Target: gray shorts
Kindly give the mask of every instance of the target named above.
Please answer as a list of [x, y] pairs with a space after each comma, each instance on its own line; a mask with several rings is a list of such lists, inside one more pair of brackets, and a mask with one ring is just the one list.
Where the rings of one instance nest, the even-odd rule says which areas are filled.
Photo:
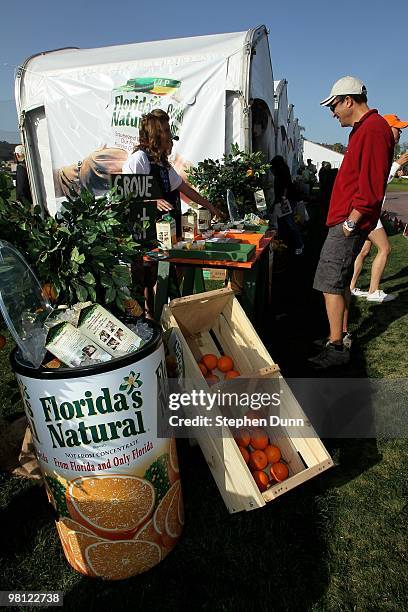
[[365, 234], [353, 234], [348, 237], [344, 237], [342, 223], [335, 226], [330, 227], [327, 237], [321, 251], [320, 258], [316, 271], [313, 286], [313, 288], [319, 291], [330, 294], [343, 294], [346, 288], [349, 287], [353, 274], [354, 262], [362, 247], [366, 238]]

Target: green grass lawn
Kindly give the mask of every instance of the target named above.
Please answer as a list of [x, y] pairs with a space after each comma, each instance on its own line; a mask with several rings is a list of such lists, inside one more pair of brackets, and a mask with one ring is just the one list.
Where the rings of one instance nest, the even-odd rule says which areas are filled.
[[[0, 477], [1, 589], [49, 589], [65, 591], [65, 610], [137, 610], [142, 608], [157, 611], [206, 610], [210, 611], [255, 610], [333, 612], [400, 612], [408, 609], [407, 540], [408, 440], [402, 439], [328, 440], [327, 445], [336, 462], [334, 468], [274, 501], [265, 508], [229, 516], [198, 447], [192, 448], [183, 440], [178, 443], [186, 511], [186, 523], [183, 537], [173, 552], [157, 567], [145, 574], [119, 583], [104, 582], [79, 576], [65, 561], [53, 523], [52, 510], [41, 487], [2, 473]], [[398, 300], [383, 306], [355, 300], [351, 315], [359, 346], [351, 375], [398, 379], [408, 377], [406, 340], [408, 300], [408, 242], [400, 234], [390, 237], [393, 249], [383, 284], [384, 290], [398, 293]], [[325, 322], [317, 298], [299, 297], [302, 279], [308, 285], [309, 277], [300, 270], [288, 304], [284, 304], [286, 294], [274, 293], [278, 311], [281, 300], [289, 313], [289, 323], [272, 329], [267, 345], [286, 374], [301, 375], [307, 344], [320, 324], [323, 329]], [[22, 409], [16, 395], [14, 378], [8, 364], [8, 346], [0, 352], [2, 416], [11, 421]], [[360, 287], [368, 286], [369, 265], [362, 275]]]
[[397, 192], [408, 191], [408, 179], [396, 179], [394, 178], [391, 183], [387, 186], [387, 191], [393, 192]]

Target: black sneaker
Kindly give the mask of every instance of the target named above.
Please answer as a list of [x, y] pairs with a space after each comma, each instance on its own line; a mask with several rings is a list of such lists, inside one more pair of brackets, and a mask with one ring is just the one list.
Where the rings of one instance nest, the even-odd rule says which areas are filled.
[[309, 364], [316, 369], [325, 369], [336, 366], [340, 366], [348, 364], [350, 360], [350, 351], [343, 346], [340, 350], [334, 345], [329, 342], [321, 352], [316, 357], [308, 359]]
[[[343, 346], [349, 350], [351, 349], [351, 347], [353, 340], [352, 333], [350, 332], [343, 332]], [[326, 337], [324, 338], [320, 338], [314, 341], [313, 342], [313, 346], [320, 350], [322, 350], [330, 343], [329, 339]]]

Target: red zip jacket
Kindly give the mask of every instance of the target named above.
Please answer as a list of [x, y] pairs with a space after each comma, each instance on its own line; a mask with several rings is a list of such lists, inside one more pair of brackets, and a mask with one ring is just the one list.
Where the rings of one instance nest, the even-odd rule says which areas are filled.
[[378, 114], [377, 110], [371, 109], [359, 121], [355, 123], [349, 137], [348, 147], [333, 187], [327, 219], [327, 226], [337, 225], [347, 219], [352, 209], [359, 211], [363, 216], [356, 227], [367, 234], [374, 229], [379, 218], [393, 156], [394, 146], [394, 138], [390, 127], [383, 117]]

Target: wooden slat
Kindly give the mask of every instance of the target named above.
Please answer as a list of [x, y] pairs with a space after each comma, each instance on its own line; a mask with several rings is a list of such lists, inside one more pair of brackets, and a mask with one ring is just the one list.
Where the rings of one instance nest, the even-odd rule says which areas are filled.
[[291, 490], [330, 468], [333, 464], [332, 460], [328, 460], [319, 464], [304, 470], [282, 482], [272, 486], [264, 492], [262, 494], [265, 501], [269, 502], [290, 490]]
[[186, 336], [194, 335], [211, 328], [228, 302], [232, 300], [234, 295], [231, 289], [223, 289], [177, 298], [171, 301], [169, 305], [176, 320], [182, 332]]
[[[206, 383], [196, 362], [206, 353], [221, 354], [210, 332], [211, 328], [222, 351], [233, 358], [237, 369], [245, 376], [246, 392], [250, 393], [253, 386], [258, 392], [262, 381], [275, 377], [283, 391], [279, 413], [281, 418], [304, 419], [305, 427], [265, 426], [272, 443], [278, 444], [289, 469], [289, 478], [282, 483], [274, 485], [261, 495], [228, 428], [224, 430], [223, 438], [214, 436], [211, 430], [199, 429], [196, 437], [201, 447], [224, 500], [230, 512], [252, 509], [263, 505], [332, 466], [333, 462], [287, 384], [279, 373], [279, 368], [273, 361], [238, 302], [231, 294], [231, 290], [225, 289], [212, 292], [211, 300], [207, 301], [208, 293], [175, 300], [163, 309], [162, 323], [165, 328], [174, 327], [181, 329], [180, 333], [186, 371], [186, 384], [191, 388], [202, 388]], [[215, 405], [210, 415], [215, 419], [222, 411]], [[234, 413], [242, 416], [249, 408], [241, 406]], [[259, 416], [269, 417], [268, 409], [259, 410]], [[225, 381], [220, 381], [211, 391], [221, 388]]]

